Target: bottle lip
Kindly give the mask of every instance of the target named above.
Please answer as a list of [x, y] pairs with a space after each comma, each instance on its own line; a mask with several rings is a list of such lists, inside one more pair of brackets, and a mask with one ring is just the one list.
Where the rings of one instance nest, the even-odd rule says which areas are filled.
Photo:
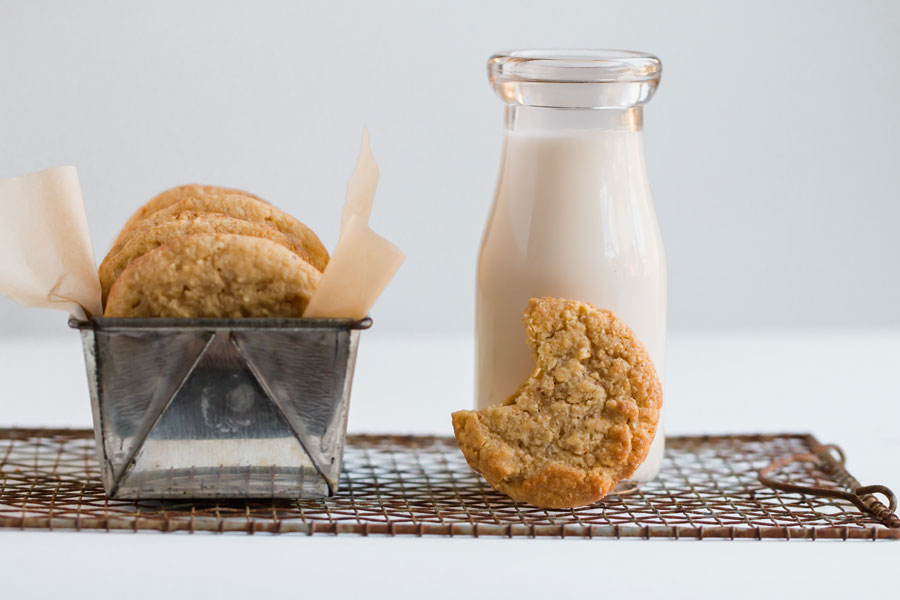
[[658, 57], [646, 52], [611, 49], [520, 49], [498, 52], [491, 56], [488, 62], [488, 73], [492, 83], [508, 82], [609, 83], [650, 82], [660, 80], [662, 65]]

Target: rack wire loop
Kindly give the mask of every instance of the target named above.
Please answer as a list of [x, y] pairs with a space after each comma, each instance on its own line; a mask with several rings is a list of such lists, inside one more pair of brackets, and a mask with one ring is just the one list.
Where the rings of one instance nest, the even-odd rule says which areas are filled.
[[[845, 456], [841, 448], [834, 444], [819, 445], [817, 453], [798, 453], [775, 460], [759, 471], [758, 478], [763, 485], [779, 490], [828, 498], [841, 499], [851, 502], [860, 510], [871, 514], [891, 528], [900, 528], [900, 520], [895, 513], [897, 506], [897, 497], [888, 487], [881, 485], [861, 486], [857, 480], [844, 470]], [[771, 475], [797, 462], [805, 462], [816, 466], [826, 472], [837, 476], [839, 482], [843, 483], [847, 489], [839, 489], [813, 485], [803, 485], [775, 480]], [[883, 505], [874, 495], [881, 494], [888, 500], [888, 506]], [[840, 458], [836, 461], [830, 452], [837, 452]]]

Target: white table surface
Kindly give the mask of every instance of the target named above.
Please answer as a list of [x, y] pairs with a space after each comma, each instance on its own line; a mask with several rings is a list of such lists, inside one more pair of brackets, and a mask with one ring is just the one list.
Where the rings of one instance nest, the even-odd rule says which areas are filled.
[[[627, 591], [631, 597], [710, 598], [845, 596], [878, 593], [884, 598], [894, 597], [900, 543], [776, 541], [654, 541], [311, 537], [302, 536], [0, 531], [0, 598], [207, 597], [257, 597], [279, 591], [299, 598], [321, 592], [321, 598], [391, 597], [395, 598], [550, 597], [580, 593], [601, 596]], [[848, 455], [848, 469], [863, 483], [882, 483], [900, 492], [900, 392], [895, 385], [900, 368], [900, 332], [678, 334], [670, 335], [666, 389], [667, 433], [812, 432], [822, 441], [839, 443]], [[450, 433], [449, 413], [472, 404], [472, 341], [468, 336], [392, 336], [376, 329], [363, 334], [354, 386], [349, 429], [355, 432]], [[90, 426], [90, 410], [78, 336], [69, 334], [45, 339], [0, 339], [0, 426]]]

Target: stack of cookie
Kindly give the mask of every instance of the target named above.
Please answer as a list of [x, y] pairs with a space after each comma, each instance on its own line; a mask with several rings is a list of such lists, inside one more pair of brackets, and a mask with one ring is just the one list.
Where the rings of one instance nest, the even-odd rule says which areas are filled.
[[167, 317], [182, 318], [301, 317], [329, 260], [328, 253], [314, 232], [295, 218], [257, 197], [244, 191], [204, 185], [184, 185], [166, 191], [156, 196], [130, 217], [99, 268], [105, 317]]

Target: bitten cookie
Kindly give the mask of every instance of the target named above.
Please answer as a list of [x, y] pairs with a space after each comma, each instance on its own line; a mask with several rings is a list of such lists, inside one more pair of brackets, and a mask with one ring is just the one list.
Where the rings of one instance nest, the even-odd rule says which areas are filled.
[[611, 312], [581, 302], [553, 298], [531, 299], [524, 320], [529, 342], [536, 360], [536, 368], [515, 394], [503, 404], [478, 411], [460, 411], [451, 415], [456, 438], [468, 463], [485, 477], [491, 486], [515, 499], [543, 508], [567, 508], [591, 504], [606, 495], [619, 480], [630, 477], [646, 457], [655, 434], [662, 404], [661, 385], [647, 352], [629, 328]]
[[222, 214], [187, 211], [174, 215], [167, 220], [146, 219], [120, 246], [105, 257], [98, 270], [102, 291], [102, 300], [105, 305], [110, 290], [114, 282], [129, 264], [137, 258], [179, 236], [207, 233], [228, 233], [268, 239], [283, 246], [309, 262], [310, 258], [301, 243], [271, 227], [263, 224], [233, 218]]
[[[200, 196], [192, 196], [185, 198], [166, 208], [153, 213], [152, 218], [157, 223], [168, 220], [181, 213], [188, 211], [217, 213], [252, 222], [268, 225], [297, 240], [308, 254], [312, 265], [320, 271], [324, 271], [329, 259], [327, 250], [313, 231], [294, 217], [263, 201], [239, 194], [208, 194]], [[146, 227], [145, 220], [136, 224], [128, 234], [119, 235], [124, 241], [140, 228]], [[114, 252], [120, 247], [113, 247]]]
[[114, 247], [122, 242], [132, 228], [138, 223], [158, 211], [169, 207], [184, 199], [195, 196], [233, 194], [244, 195], [258, 200], [262, 200], [254, 195], [242, 190], [209, 185], [193, 184], [186, 184], [163, 191], [145, 204], [129, 217], [119, 235], [114, 242]]
[[182, 318], [201, 317], [224, 318], [259, 317], [301, 317], [321, 276], [317, 269], [291, 251], [271, 240], [232, 234], [201, 234], [178, 237], [136, 259], [123, 271], [110, 290], [104, 315], [108, 317], [169, 317]]

